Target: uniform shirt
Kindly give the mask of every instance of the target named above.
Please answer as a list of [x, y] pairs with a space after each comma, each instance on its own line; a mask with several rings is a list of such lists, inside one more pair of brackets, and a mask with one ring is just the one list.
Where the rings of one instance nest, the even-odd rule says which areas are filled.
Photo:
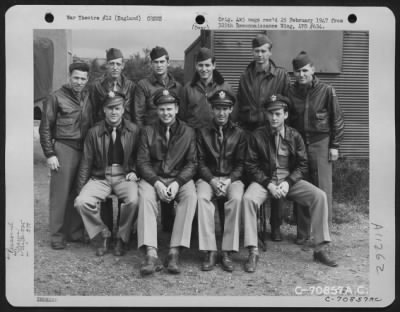
[[123, 145], [122, 147], [121, 139], [122, 121], [120, 125], [117, 126], [116, 133], [116, 139], [113, 143], [112, 136], [113, 127], [109, 125], [107, 125], [107, 129], [109, 134], [110, 140], [108, 152], [108, 165], [110, 166], [114, 164], [117, 164], [122, 165], [124, 160]]
[[159, 79], [155, 74], [147, 78], [145, 78], [139, 81], [135, 92], [134, 101], [135, 123], [140, 127], [153, 124], [158, 121], [157, 107], [154, 103], [154, 95], [158, 90], [163, 89], [167, 89], [175, 92], [178, 96], [181, 102], [182, 98], [183, 89], [180, 83], [176, 81], [170, 73], [168, 73], [166, 79], [164, 80]]
[[243, 128], [250, 131], [254, 131], [258, 127], [265, 125], [268, 121], [267, 115], [263, 104], [273, 95], [279, 94], [287, 96], [287, 94], [290, 83], [289, 75], [285, 69], [277, 66], [271, 59], [267, 71], [265, 69], [258, 73], [256, 71], [256, 64], [254, 61], [250, 63], [240, 77], [237, 96], [237, 104], [232, 114], [239, 122]]
[[276, 153], [275, 157], [276, 161], [276, 169], [274, 173], [273, 174], [273, 179], [276, 179], [277, 181], [281, 181], [285, 179], [290, 173], [289, 168], [289, 147], [284, 139], [285, 135], [285, 129], [283, 126], [279, 132], [278, 140], [277, 140], [275, 135], [271, 138], [273, 138], [275, 142], [274, 143]]

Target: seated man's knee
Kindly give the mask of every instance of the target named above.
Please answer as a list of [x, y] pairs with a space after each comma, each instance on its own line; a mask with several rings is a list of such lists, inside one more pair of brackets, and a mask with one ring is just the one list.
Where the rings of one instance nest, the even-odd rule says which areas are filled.
[[315, 196], [319, 199], [322, 200], [327, 200], [327, 196], [325, 192], [321, 189], [320, 188], [316, 188]]
[[246, 203], [250, 203], [255, 204], [254, 197], [250, 192], [245, 192], [242, 198], [243, 202]]
[[212, 199], [204, 192], [197, 192], [197, 200], [200, 201], [208, 201]]
[[78, 212], [82, 210], [85, 204], [85, 202], [82, 197], [78, 195], [75, 199], [74, 203], [74, 207], [78, 210]]
[[137, 188], [129, 188], [128, 191], [124, 196], [123, 201], [126, 205], [130, 205], [137, 206], [139, 202], [139, 192]]
[[244, 196], [243, 192], [236, 192], [231, 195], [231, 200], [235, 202], [241, 202]]

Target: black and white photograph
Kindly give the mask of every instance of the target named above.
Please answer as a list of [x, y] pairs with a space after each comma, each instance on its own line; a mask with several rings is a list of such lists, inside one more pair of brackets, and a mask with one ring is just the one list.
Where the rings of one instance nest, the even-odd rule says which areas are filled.
[[[264, 7], [200, 7], [117, 7], [63, 6], [35, 7], [22, 29], [14, 29], [15, 15], [24, 15], [29, 6], [19, 6], [6, 15], [7, 68], [6, 109], [7, 142], [17, 140], [22, 144], [6, 145], [6, 169], [20, 161], [18, 175], [6, 170], [7, 196], [6, 209], [6, 289], [8, 301], [15, 306], [267, 306], [380, 307], [389, 305], [394, 298], [394, 171], [390, 169], [394, 162], [394, 82], [384, 76], [394, 70], [394, 17], [386, 8], [323, 8], [289, 7], [286, 11]], [[21, 129], [9, 122], [11, 114], [21, 115], [27, 126]], [[16, 87], [16, 77], [23, 75], [24, 93]], [[381, 19], [381, 26], [366, 22], [373, 14]], [[22, 278], [26, 280], [21, 299], [17, 286]], [[29, 191], [23, 195], [17, 189], [25, 185]], [[15, 43], [19, 35], [24, 43]], [[23, 103], [18, 108], [10, 102]]]

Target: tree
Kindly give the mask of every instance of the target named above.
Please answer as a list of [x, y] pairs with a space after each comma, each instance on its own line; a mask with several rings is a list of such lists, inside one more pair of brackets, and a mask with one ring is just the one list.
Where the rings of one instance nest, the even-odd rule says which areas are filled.
[[151, 63], [149, 53], [150, 55], [150, 50], [148, 49], [143, 49], [144, 55], [144, 57], [139, 54], [141, 53], [137, 53], [130, 57], [130, 58], [126, 63], [124, 69], [124, 74], [131, 80], [135, 82], [137, 82], [142, 79], [151, 75]]

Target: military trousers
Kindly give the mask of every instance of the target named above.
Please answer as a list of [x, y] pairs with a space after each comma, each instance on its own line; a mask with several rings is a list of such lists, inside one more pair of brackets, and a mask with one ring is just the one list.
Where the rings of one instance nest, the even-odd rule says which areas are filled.
[[83, 238], [83, 225], [82, 220], [79, 214], [74, 208], [73, 202], [76, 196], [75, 187], [76, 179], [82, 152], [62, 143], [56, 141], [54, 147], [60, 166], [57, 171], [51, 169], [50, 183], [49, 206], [49, 223], [50, 227], [51, 241], [55, 243], [64, 241], [66, 238], [70, 240], [77, 240]]
[[[286, 197], [291, 200], [301, 205], [309, 207], [311, 216], [311, 231], [316, 244], [331, 241], [329, 232], [328, 217], [328, 211], [327, 198], [325, 192], [304, 180], [301, 180], [289, 187], [289, 191]], [[243, 211], [244, 233], [244, 246], [246, 247], [258, 245], [257, 229], [257, 213], [261, 206], [270, 195], [268, 190], [254, 181], [247, 189], [243, 197]]]
[[[322, 140], [308, 145], [307, 150], [309, 169], [309, 177], [308, 181], [324, 191], [327, 195], [328, 207], [328, 221], [330, 225], [332, 221], [332, 163], [329, 159], [329, 137]], [[296, 208], [297, 228], [298, 237], [308, 238], [310, 235], [310, 226], [311, 218], [308, 207], [301, 206]]]
[[[174, 200], [177, 202], [174, 221], [170, 243], [170, 247], [179, 247], [181, 246], [189, 248], [190, 246], [191, 232], [193, 219], [196, 211], [197, 199], [195, 186], [193, 180], [191, 180], [180, 187]], [[137, 227], [138, 239], [138, 248], [145, 246], [158, 247], [157, 236], [158, 197], [154, 186], [142, 179], [139, 183], [139, 207]]]
[[137, 217], [138, 209], [138, 185], [136, 181], [126, 181], [126, 174], [121, 166], [117, 165], [106, 167], [105, 179], [98, 179], [92, 178], [85, 184], [75, 202], [75, 206], [81, 215], [89, 236], [91, 239], [107, 228], [102, 219], [100, 213], [100, 202], [104, 201], [113, 192], [117, 197], [123, 201], [120, 207], [120, 216], [117, 237], [122, 239], [125, 243], [129, 241], [132, 224]]
[[[212, 200], [216, 197], [210, 184], [200, 178], [196, 183], [198, 203], [199, 247], [200, 250], [212, 251], [216, 251], [217, 249], [215, 233], [215, 206]], [[230, 184], [227, 189], [226, 200], [224, 204], [224, 220], [219, 220], [224, 223], [224, 230], [221, 247], [223, 251], [239, 251], [239, 246], [240, 218], [242, 199], [244, 191], [244, 185], [239, 179]]]

